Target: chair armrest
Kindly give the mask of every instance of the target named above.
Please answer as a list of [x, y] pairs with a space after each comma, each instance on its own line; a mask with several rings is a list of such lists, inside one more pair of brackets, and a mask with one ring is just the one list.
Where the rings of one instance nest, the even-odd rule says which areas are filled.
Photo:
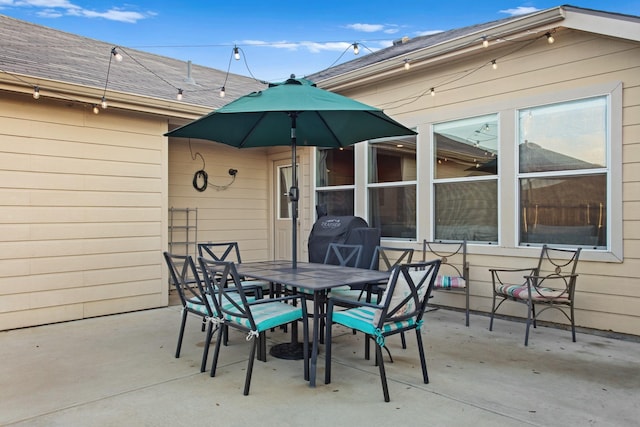
[[293, 294], [289, 295], [275, 298], [261, 299], [257, 299], [254, 301], [249, 302], [249, 305], [254, 305], [268, 303], [277, 302], [281, 302], [293, 300], [300, 299], [304, 302], [304, 295], [298, 294]]
[[370, 307], [378, 309], [382, 309], [382, 306], [374, 303], [369, 303], [365, 301], [356, 301], [351, 299], [335, 297], [330, 297], [328, 300], [329, 305], [333, 306], [334, 304], [338, 304], [342, 306], [357, 307]]
[[534, 271], [537, 269], [534, 267], [532, 268], [525, 268], [515, 269], [511, 269], [505, 268], [507, 269], [502, 269], [490, 268], [489, 271], [492, 272], [510, 272], [529, 271]]

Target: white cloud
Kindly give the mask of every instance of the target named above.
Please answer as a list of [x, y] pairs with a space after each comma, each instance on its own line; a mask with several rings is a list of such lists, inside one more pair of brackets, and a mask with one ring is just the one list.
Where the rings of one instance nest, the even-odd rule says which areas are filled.
[[535, 12], [540, 10], [540, 9], [533, 7], [520, 6], [516, 8], [500, 10], [499, 12], [513, 16], [521, 15]]
[[112, 8], [106, 11], [99, 11], [87, 9], [76, 5], [68, 0], [0, 0], [0, 8], [15, 7], [42, 9], [36, 12], [39, 16], [53, 18], [58, 18], [64, 16], [72, 16], [90, 18], [100, 18], [113, 21], [128, 23], [134, 23], [154, 15], [153, 13], [143, 13], [116, 8]]
[[352, 43], [344, 42], [316, 42], [310, 41], [292, 42], [282, 41], [270, 42], [258, 40], [245, 40], [238, 43], [245, 45], [269, 47], [279, 49], [285, 49], [293, 51], [306, 50], [312, 53], [317, 53], [329, 51], [343, 51], [352, 45]]
[[357, 23], [353, 24], [350, 24], [345, 27], [347, 28], [362, 32], [377, 32], [385, 30], [385, 26], [381, 24], [372, 24]]

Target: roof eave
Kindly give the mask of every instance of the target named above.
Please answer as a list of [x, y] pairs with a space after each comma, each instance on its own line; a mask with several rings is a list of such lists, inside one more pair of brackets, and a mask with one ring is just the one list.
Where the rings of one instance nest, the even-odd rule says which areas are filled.
[[[481, 41], [485, 38], [490, 41], [520, 33], [524, 35], [534, 29], [540, 29], [545, 26], [552, 26], [565, 19], [565, 11], [561, 6], [521, 17], [494, 27], [487, 28], [435, 45], [413, 51], [410, 54], [412, 66], [441, 60], [483, 49]], [[407, 55], [400, 55], [391, 58], [316, 82], [318, 86], [328, 90], [338, 91], [347, 88], [356, 83], [361, 84], [373, 79], [378, 80], [404, 71], [399, 60]]]

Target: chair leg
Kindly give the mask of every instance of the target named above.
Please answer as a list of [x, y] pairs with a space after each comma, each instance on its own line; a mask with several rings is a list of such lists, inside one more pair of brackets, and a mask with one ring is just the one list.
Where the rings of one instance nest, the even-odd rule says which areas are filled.
[[466, 326], [469, 327], [470, 321], [469, 301], [470, 296], [469, 295], [469, 291], [468, 282], [465, 290], [466, 296]]
[[214, 353], [210, 375], [211, 377], [215, 377], [215, 376], [217, 365], [219, 354], [223, 339], [224, 332], [225, 328], [223, 327], [219, 327], [218, 330], [218, 336], [216, 341], [216, 345], [214, 351]]
[[574, 311], [573, 302], [571, 302], [570, 309], [570, 318], [572, 333], [572, 341], [575, 342], [576, 342], [575, 324], [574, 317]]
[[178, 340], [176, 349], [175, 358], [179, 358], [180, 357], [181, 347], [182, 342], [188, 313], [186, 309], [184, 308], [183, 307], [182, 314], [181, 324], [180, 328]]
[[419, 329], [416, 329], [417, 341], [423, 376], [423, 380], [425, 384], [428, 384], [429, 382], [428, 374], [424, 349], [421, 334]]
[[389, 402], [390, 400], [388, 387], [382, 352], [382, 347], [376, 344], [376, 357], [379, 361], [379, 369], [383, 392], [385, 402]]
[[406, 344], [406, 340], [404, 332], [401, 332], [401, 340], [402, 348], [405, 349], [407, 348]]
[[201, 372], [204, 372], [206, 369], [206, 364], [208, 356], [209, 349], [213, 334], [215, 330], [213, 326], [215, 324], [211, 321], [208, 321], [208, 324], [206, 333], [206, 337], [204, 343], [203, 355], [201, 365]]
[[[528, 346], [529, 331], [532, 321], [532, 305], [533, 305], [530, 301], [527, 305], [528, 310], [527, 311], [527, 319], [526, 326], [525, 341], [524, 346]], [[533, 320], [534, 326], [535, 324], [535, 320]]]
[[246, 376], [244, 389], [243, 393], [245, 396], [249, 394], [252, 373], [254, 362], [256, 355], [256, 350], [259, 344], [259, 339], [254, 337], [252, 344], [248, 363]]
[[326, 340], [325, 347], [325, 384], [330, 384], [331, 380], [331, 363], [332, 341], [331, 337], [332, 333], [332, 323], [331, 319], [327, 318], [326, 325], [326, 331], [325, 336]]
[[496, 309], [496, 295], [494, 291], [493, 298], [492, 309], [490, 317], [490, 320], [489, 331], [492, 331], [493, 326], [494, 316]]

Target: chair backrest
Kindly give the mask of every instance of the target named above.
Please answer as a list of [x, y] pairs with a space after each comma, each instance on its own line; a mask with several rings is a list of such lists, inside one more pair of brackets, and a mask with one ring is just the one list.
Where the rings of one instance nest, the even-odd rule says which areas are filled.
[[[543, 245], [535, 274], [542, 277], [551, 279], [555, 277], [564, 276], [571, 276], [569, 280], [565, 281], [568, 293], [570, 292], [569, 298], [572, 299], [575, 290], [576, 272], [578, 262], [581, 251], [581, 248], [572, 249], [570, 248], [556, 248]], [[538, 282], [534, 281], [533, 285], [546, 286], [551, 286], [556, 281], [540, 279]]]
[[186, 307], [188, 301], [192, 304], [202, 305], [206, 307], [209, 314], [213, 313], [212, 308], [206, 295], [203, 283], [198, 273], [195, 263], [190, 255], [176, 255], [165, 251], [163, 255], [167, 264], [169, 272], [171, 284], [177, 289], [183, 307]]
[[379, 329], [384, 323], [395, 322], [402, 322], [412, 319], [417, 323], [421, 320], [433, 287], [440, 265], [440, 260], [436, 259], [432, 261], [408, 264], [398, 264], [393, 268], [380, 304], [382, 308], [375, 313], [374, 322]]
[[376, 246], [371, 260], [370, 269], [376, 269], [377, 264], [379, 271], [391, 271], [392, 268], [400, 264], [408, 264], [412, 262], [414, 252], [414, 248], [398, 248], [392, 247]]
[[324, 264], [328, 264], [352, 267], [356, 267], [359, 265], [362, 252], [362, 245], [341, 244], [335, 243], [330, 243], [327, 249], [324, 261]]
[[441, 263], [438, 275], [454, 277], [462, 277], [468, 284], [469, 276], [469, 264], [467, 260], [467, 241], [433, 241], [423, 240], [423, 254], [422, 261], [435, 258], [440, 259]]
[[245, 291], [241, 284], [241, 280], [239, 276], [234, 262], [230, 261], [218, 261], [205, 258], [201, 256], [198, 260], [209, 293], [214, 296], [213, 300], [216, 312], [225, 318], [232, 318], [234, 323], [243, 324], [248, 322], [253, 330], [256, 329], [254, 320], [252, 316]]
[[199, 243], [197, 246], [199, 256], [216, 261], [233, 261], [236, 263], [242, 263], [240, 255], [239, 246], [237, 242], [209, 242], [207, 243]]

